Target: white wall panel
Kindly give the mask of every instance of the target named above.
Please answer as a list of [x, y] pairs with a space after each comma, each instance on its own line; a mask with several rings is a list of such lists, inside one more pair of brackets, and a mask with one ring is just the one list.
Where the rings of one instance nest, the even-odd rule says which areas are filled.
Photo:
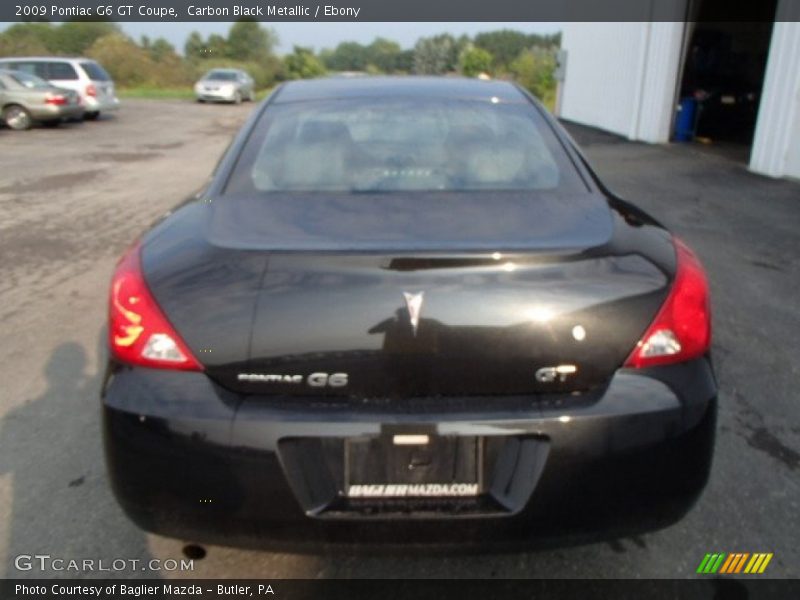
[[561, 45], [568, 52], [566, 74], [562, 91], [561, 114], [564, 118], [617, 133], [631, 139], [652, 142], [667, 142], [669, 138], [684, 27], [684, 23], [666, 22], [636, 22], [632, 23], [565, 23]]
[[647, 23], [565, 23], [562, 36], [562, 47], [567, 50], [566, 74], [562, 92], [561, 116], [566, 119], [593, 126], [626, 136], [630, 131], [642, 55], [644, 48], [643, 40]]
[[800, 178], [800, 21], [800, 3], [792, 3], [787, 0], [781, 0], [778, 7], [778, 18], [786, 20], [775, 23], [772, 38], [753, 145], [750, 164], [751, 170], [770, 176]]
[[[564, 23], [562, 46], [568, 51], [566, 77], [561, 90], [560, 114], [563, 118], [616, 133], [629, 139], [658, 143], [669, 141], [679, 73], [685, 23], [677, 22], [636, 22], [632, 23]], [[793, 0], [779, 0], [777, 20], [773, 32], [750, 164], [751, 170], [771, 176], [800, 178], [800, 2]]]
[[685, 24], [672, 22], [657, 22], [650, 25], [650, 34], [642, 88], [642, 94], [638, 122], [631, 138], [653, 143], [664, 143], [669, 141], [675, 108], [677, 85], [680, 70], [681, 54]]

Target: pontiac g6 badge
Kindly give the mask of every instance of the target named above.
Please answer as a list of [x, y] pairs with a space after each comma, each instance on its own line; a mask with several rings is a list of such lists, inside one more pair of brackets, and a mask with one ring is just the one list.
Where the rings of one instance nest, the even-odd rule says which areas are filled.
[[423, 302], [424, 292], [419, 292], [415, 294], [403, 292], [403, 294], [406, 304], [414, 336], [416, 336]]
[[[271, 383], [298, 384], [302, 383], [304, 378], [303, 375], [295, 374], [273, 374], [251, 373], [240, 373], [236, 376], [239, 381]], [[306, 383], [312, 387], [344, 387], [348, 385], [348, 373], [335, 373], [315, 372], [307, 376]]]

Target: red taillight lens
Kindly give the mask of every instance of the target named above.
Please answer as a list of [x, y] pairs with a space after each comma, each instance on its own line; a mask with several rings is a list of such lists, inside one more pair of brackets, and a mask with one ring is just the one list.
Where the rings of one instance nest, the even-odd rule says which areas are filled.
[[68, 101], [66, 97], [62, 95], [58, 94], [48, 94], [45, 98], [45, 103], [53, 105], [66, 105]]
[[142, 274], [139, 243], [120, 260], [112, 280], [109, 313], [109, 343], [113, 355], [122, 362], [149, 367], [199, 371], [203, 368], [163, 314], [149, 290]]
[[97, 94], [97, 90], [94, 84], [90, 84], [86, 86], [85, 93], [88, 96], [95, 97]]
[[670, 293], [656, 317], [627, 360], [624, 366], [637, 368], [681, 362], [703, 355], [708, 351], [711, 343], [711, 318], [708, 285], [705, 273], [697, 257], [682, 241], [674, 239], [677, 257], [677, 273]]

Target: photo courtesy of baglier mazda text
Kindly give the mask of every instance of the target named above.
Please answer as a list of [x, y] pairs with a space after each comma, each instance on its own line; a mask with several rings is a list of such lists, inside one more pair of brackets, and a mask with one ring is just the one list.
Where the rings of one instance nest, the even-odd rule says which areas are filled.
[[756, 7], [731, 7], [719, 0], [634, 0], [473, 4], [438, 2], [279, 5], [151, 0], [136, 5], [57, 2], [0, 6], [0, 349], [0, 598], [206, 598], [539, 597], [788, 598], [800, 595], [800, 411], [796, 360], [800, 337], [800, 0], [771, 0]]

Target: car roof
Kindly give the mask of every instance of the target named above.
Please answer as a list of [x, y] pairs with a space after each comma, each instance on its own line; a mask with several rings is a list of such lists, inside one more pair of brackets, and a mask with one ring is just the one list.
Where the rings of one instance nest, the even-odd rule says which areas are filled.
[[95, 60], [83, 57], [76, 57], [54, 56], [51, 57], [45, 56], [26, 57], [22, 56], [14, 56], [12, 57], [4, 57], [0, 58], [0, 62], [23, 61], [37, 61], [60, 62], [70, 62], [74, 61], [87, 62], [96, 62]]
[[367, 76], [365, 77], [332, 77], [288, 82], [284, 83], [271, 101], [275, 103], [285, 103], [324, 99], [335, 99], [365, 97], [417, 97], [482, 100], [507, 103], [512, 102], [526, 102], [527, 98], [519, 88], [507, 81], [473, 79], [460, 77], [439, 77], [411, 76], [377, 77]]

